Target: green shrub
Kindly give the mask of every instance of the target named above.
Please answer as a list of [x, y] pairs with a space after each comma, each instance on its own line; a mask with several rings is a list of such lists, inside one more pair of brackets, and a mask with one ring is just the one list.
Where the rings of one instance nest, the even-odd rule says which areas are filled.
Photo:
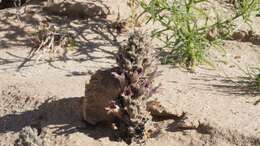
[[148, 4], [143, 0], [141, 0], [141, 5], [146, 13], [150, 15], [148, 22], [152, 21], [155, 22], [159, 22], [163, 28], [153, 30], [153, 35], [161, 40], [164, 44], [163, 48], [167, 48], [171, 50], [168, 51], [166, 56], [162, 59], [163, 63], [169, 64], [168, 63], [184, 65], [188, 68], [193, 69], [196, 65], [206, 61], [207, 63], [207, 48], [212, 45], [216, 43], [218, 39], [224, 39], [230, 36], [233, 31], [235, 27], [234, 22], [237, 19], [241, 17], [247, 22], [249, 21], [249, 17], [251, 13], [255, 8], [256, 4], [255, 0], [246, 0], [236, 1], [235, 4], [237, 8], [235, 15], [228, 18], [222, 19], [218, 17], [215, 22], [209, 22], [209, 17], [206, 10], [202, 9], [198, 5], [209, 1], [207, 0], [151, 0]]

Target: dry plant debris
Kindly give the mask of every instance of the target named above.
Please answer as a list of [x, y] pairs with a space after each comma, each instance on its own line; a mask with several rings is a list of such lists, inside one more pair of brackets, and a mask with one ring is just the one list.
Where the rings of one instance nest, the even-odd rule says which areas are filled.
[[21, 132], [19, 134], [19, 138], [16, 140], [15, 145], [16, 146], [37, 146], [42, 145], [42, 142], [40, 138], [37, 133], [37, 130], [30, 127], [26, 127], [24, 128], [23, 128]]
[[44, 55], [50, 56], [50, 54], [54, 54], [56, 53], [63, 52], [63, 56], [67, 51], [67, 48], [72, 45], [73, 45], [74, 40], [72, 34], [68, 33], [70, 32], [62, 31], [58, 31], [55, 27], [55, 26], [48, 23], [48, 21], [42, 21], [41, 24], [38, 29], [34, 38], [32, 39], [33, 43], [36, 47], [36, 48], [31, 50], [27, 58], [32, 58], [35, 54], [39, 53], [40, 54], [37, 60], [39, 60], [47, 56]]

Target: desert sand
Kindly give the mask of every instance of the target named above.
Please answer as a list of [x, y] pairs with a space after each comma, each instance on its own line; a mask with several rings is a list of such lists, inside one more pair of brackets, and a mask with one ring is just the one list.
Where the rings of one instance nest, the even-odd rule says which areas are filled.
[[[96, 70], [115, 66], [115, 56], [120, 42], [126, 38], [126, 32], [119, 34], [110, 31], [106, 27], [115, 20], [119, 12], [122, 19], [129, 17], [130, 9], [126, 4], [126, 0], [112, 0], [100, 2], [95, 1], [84, 1], [87, 5], [91, 2], [91, 7], [97, 7], [99, 11], [110, 12], [107, 18], [88, 16], [93, 18], [74, 19], [74, 15], [70, 17], [49, 15], [43, 8], [43, 3], [28, 3], [27, 8], [27, 13], [21, 14], [20, 20], [15, 16], [16, 8], [0, 10], [0, 138], [0, 146], [13, 146], [17, 141], [23, 128], [31, 128], [36, 137], [35, 141], [41, 141], [44, 146], [105, 146], [128, 145], [124, 142], [113, 140], [111, 129], [102, 125], [94, 127], [87, 125], [82, 121], [80, 105], [81, 99], [84, 95], [85, 83]], [[260, 146], [260, 93], [251, 91], [241, 84], [234, 82], [239, 80], [246, 75], [240, 68], [246, 69], [250, 67], [260, 67], [260, 46], [249, 42], [225, 41], [224, 47], [226, 52], [212, 48], [210, 52], [211, 58], [215, 66], [202, 65], [197, 67], [195, 73], [191, 73], [181, 68], [175, 68], [170, 65], [158, 65], [162, 74], [157, 78], [156, 83], [161, 83], [161, 87], [152, 98], [157, 99], [170, 112], [177, 115], [186, 114], [190, 124], [199, 125], [195, 128], [176, 128], [179, 120], [169, 119], [158, 123], [165, 126], [157, 137], [148, 139], [140, 145], [153, 146], [172, 146], [177, 145], [188, 146], [198, 146], [202, 145], [209, 146]], [[55, 58], [48, 61], [36, 60], [37, 56], [31, 60], [22, 65], [32, 46], [30, 39], [37, 23], [46, 19], [60, 29], [65, 29], [74, 34], [79, 45], [76, 49], [68, 51], [65, 58]], [[256, 33], [260, 33], [260, 17], [255, 17], [253, 23]], [[152, 42], [154, 49], [160, 45], [156, 40]], [[150, 24], [144, 27], [148, 29], [154, 27]]]

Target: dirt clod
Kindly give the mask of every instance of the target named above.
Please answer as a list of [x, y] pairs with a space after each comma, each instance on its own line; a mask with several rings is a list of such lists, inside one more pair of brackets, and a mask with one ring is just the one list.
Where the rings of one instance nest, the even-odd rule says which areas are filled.
[[55, 15], [64, 16], [72, 18], [89, 18], [98, 17], [105, 18], [106, 16], [109, 12], [106, 8], [99, 6], [89, 2], [85, 3], [73, 2], [69, 2], [63, 1], [65, 2], [61, 2], [47, 3], [46, 7], [44, 9], [48, 14]]

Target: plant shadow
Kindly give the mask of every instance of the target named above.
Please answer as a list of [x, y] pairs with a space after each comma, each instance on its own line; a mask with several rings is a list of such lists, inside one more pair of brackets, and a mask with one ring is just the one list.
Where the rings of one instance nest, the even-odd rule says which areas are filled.
[[[7, 10], [1, 14], [0, 25], [6, 26], [0, 28], [1, 34], [1, 38], [5, 38], [0, 40], [0, 52], [2, 48], [6, 50], [5, 57], [0, 57], [0, 65], [8, 66], [3, 70], [14, 69], [18, 71], [23, 68], [31, 67], [43, 64], [48, 64], [52, 67], [56, 67], [52, 63], [57, 62], [75, 61], [80, 63], [88, 61], [99, 62], [104, 62], [103, 59], [114, 59], [115, 53], [110, 48], [119, 48], [119, 43], [117, 39], [117, 32], [111, 26], [112, 22], [106, 18], [106, 17], [110, 10], [105, 4], [100, 1], [92, 1], [77, 3], [72, 0], [72, 4], [67, 4], [66, 2], [52, 6], [60, 8], [66, 11], [59, 13], [55, 13], [45, 9], [45, 7], [42, 1], [37, 3], [33, 2], [28, 4], [27, 12], [25, 12], [19, 15], [20, 22], [23, 25], [18, 25], [18, 23], [11, 23], [16, 15], [15, 12]], [[55, 26], [60, 30], [65, 30], [72, 33], [76, 46], [71, 55], [67, 50], [61, 57], [57, 57], [38, 63], [36, 57], [32, 57], [28, 58], [30, 52], [38, 48], [33, 45], [32, 38], [33, 36], [27, 31], [40, 25], [42, 19], [48, 21], [48, 23]], [[8, 51], [10, 49], [20, 47], [20, 52], [16, 52]], [[58, 14], [68, 15], [66, 17]], [[97, 53], [101, 53], [104, 55], [97, 55]], [[51, 7], [49, 7], [53, 10], [57, 10]], [[77, 11], [74, 13], [70, 11]], [[22, 52], [27, 52], [28, 54]], [[91, 13], [87, 12], [91, 11]]]
[[11, 114], [0, 117], [0, 134], [11, 132], [17, 132], [21, 131], [24, 127], [29, 126], [37, 129], [39, 136], [41, 133], [42, 129], [50, 125], [56, 130], [51, 134], [58, 135], [68, 135], [76, 132], [80, 132], [84, 133], [90, 137], [97, 139], [104, 137], [108, 137], [112, 140], [114, 140], [113, 136], [112, 131], [107, 125], [101, 123], [96, 126], [94, 126], [87, 124], [82, 120], [81, 113], [80, 103], [82, 98], [80, 97], [72, 97], [68, 98], [65, 98], [53, 101], [47, 101], [42, 104], [35, 110], [27, 111], [17, 114]]
[[[251, 78], [247, 77], [236, 77], [234, 78], [221, 76], [219, 75], [201, 74], [200, 76], [192, 78], [194, 80], [202, 80], [206, 82], [208, 82], [203, 84], [207, 87], [210, 87], [211, 90], [212, 88], [220, 92], [225, 93], [231, 95], [250, 96], [258, 96], [260, 95], [260, 91], [258, 86], [256, 86], [254, 82]], [[210, 83], [211, 82], [213, 83]]]

